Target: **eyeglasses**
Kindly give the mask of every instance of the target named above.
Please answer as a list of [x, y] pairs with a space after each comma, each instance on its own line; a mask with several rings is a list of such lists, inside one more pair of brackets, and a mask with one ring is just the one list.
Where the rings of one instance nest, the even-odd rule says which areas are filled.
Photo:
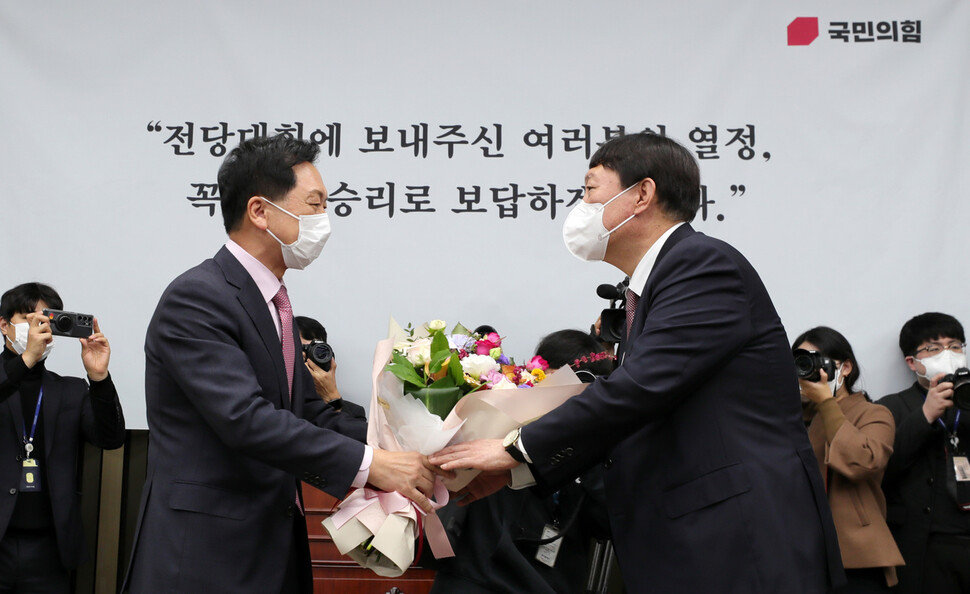
[[917, 355], [922, 352], [926, 352], [928, 356], [934, 356], [941, 353], [944, 350], [948, 350], [955, 354], [962, 354], [966, 347], [966, 343], [953, 343], [946, 345], [932, 344], [922, 348], [917, 349], [913, 355]]

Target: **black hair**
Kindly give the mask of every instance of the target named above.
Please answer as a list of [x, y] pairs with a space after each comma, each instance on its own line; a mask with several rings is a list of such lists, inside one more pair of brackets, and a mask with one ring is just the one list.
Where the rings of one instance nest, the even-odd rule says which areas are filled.
[[301, 337], [308, 340], [318, 340], [327, 341], [327, 332], [324, 326], [319, 322], [312, 318], [304, 316], [295, 316], [294, 321]]
[[924, 342], [942, 338], [949, 338], [958, 339], [961, 343], [966, 342], [963, 328], [959, 321], [951, 315], [935, 312], [928, 312], [915, 316], [904, 324], [900, 332], [899, 341], [899, 346], [904, 356], [915, 356], [917, 348]]
[[63, 309], [63, 303], [57, 292], [50, 286], [36, 282], [29, 282], [17, 286], [5, 292], [0, 299], [0, 317], [9, 321], [13, 315], [33, 313], [37, 306], [38, 302], [43, 301], [49, 309]]
[[497, 331], [492, 325], [484, 324], [477, 327], [472, 333], [483, 337], [490, 333], [497, 333]]
[[577, 359], [593, 354], [606, 352], [605, 347], [587, 332], [570, 329], [566, 329], [551, 333], [542, 339], [536, 348], [536, 354], [544, 359], [554, 370], [566, 366], [572, 366], [575, 371], [586, 370], [598, 376], [607, 375], [613, 370], [613, 362], [611, 358], [606, 358], [596, 361], [581, 362], [574, 364]]
[[320, 151], [319, 146], [309, 141], [297, 140], [286, 132], [275, 136], [259, 138], [243, 141], [225, 158], [218, 172], [218, 181], [224, 226], [227, 233], [238, 229], [250, 198], [254, 196], [262, 196], [274, 202], [286, 195], [296, 184], [296, 176], [293, 167], [303, 162], [314, 163]]
[[792, 344], [793, 351], [805, 342], [812, 343], [824, 355], [831, 359], [844, 362], [850, 362], [852, 366], [851, 372], [846, 376], [845, 385], [849, 393], [855, 393], [854, 386], [861, 373], [858, 361], [848, 340], [839, 332], [829, 327], [819, 326], [804, 332], [795, 339]]
[[693, 221], [700, 204], [700, 175], [697, 163], [690, 151], [672, 139], [649, 132], [643, 132], [616, 137], [605, 143], [595, 152], [590, 161], [589, 168], [600, 166], [618, 173], [622, 187], [628, 187], [648, 177], [654, 180], [657, 189], [658, 205], [665, 215], [677, 221]]

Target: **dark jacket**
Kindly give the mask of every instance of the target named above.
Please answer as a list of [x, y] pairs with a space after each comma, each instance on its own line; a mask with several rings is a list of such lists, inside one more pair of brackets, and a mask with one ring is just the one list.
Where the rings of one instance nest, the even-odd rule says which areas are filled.
[[[915, 382], [909, 389], [887, 396], [877, 401], [892, 412], [896, 425], [893, 454], [890, 458], [882, 484], [887, 501], [887, 521], [907, 565], [898, 569], [898, 593], [903, 594], [915, 594], [923, 592], [922, 575], [929, 538], [934, 526], [952, 533], [970, 536], [970, 513], [958, 510], [946, 487], [946, 456], [944, 446], [946, 432], [939, 422], [928, 423], [922, 411], [926, 392]], [[970, 415], [966, 415], [959, 431], [959, 435], [964, 445], [970, 443]], [[943, 420], [951, 427], [955, 414], [950, 408]]]
[[[352, 416], [335, 411], [316, 394], [311, 375], [299, 358], [295, 361], [291, 403], [279, 335], [255, 281], [225, 246], [213, 257], [175, 279], [163, 293], [148, 329], [146, 340], [146, 408], [150, 434], [147, 475], [127, 582], [132, 593], [236, 592], [280, 592], [294, 535], [295, 500], [301, 479], [339, 499], [345, 496], [362, 463], [366, 425]], [[295, 326], [291, 340], [300, 344]]]
[[[79, 451], [84, 441], [104, 449], [116, 449], [125, 443], [125, 423], [118, 395], [109, 376], [92, 392], [84, 378], [64, 377], [44, 369], [42, 374], [43, 398], [41, 405], [44, 427], [45, 480], [44, 491], [49, 495], [54, 529], [62, 565], [67, 569], [74, 569], [82, 559], [83, 545], [77, 473]], [[5, 402], [0, 398], [0, 536], [6, 532], [18, 499], [24, 449], [22, 440], [24, 417], [16, 381], [8, 381], [5, 366], [0, 366], [0, 385], [7, 386]], [[24, 366], [19, 358], [14, 363]]]
[[825, 593], [831, 578], [841, 584], [843, 577], [837, 539], [818, 467], [802, 421], [795, 371], [785, 330], [757, 273], [736, 249], [683, 225], [668, 238], [642, 291], [620, 367], [553, 411], [522, 429], [522, 441], [533, 462], [532, 468], [539, 482], [559, 486], [599, 461], [609, 458], [605, 481], [613, 540], [627, 592], [652, 594], [715, 591], [722, 593]]

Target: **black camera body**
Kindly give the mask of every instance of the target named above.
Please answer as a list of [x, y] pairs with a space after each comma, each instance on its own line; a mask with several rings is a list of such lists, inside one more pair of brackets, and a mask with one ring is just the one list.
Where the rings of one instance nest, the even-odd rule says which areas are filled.
[[970, 369], [965, 368], [958, 368], [954, 373], [944, 376], [939, 383], [945, 382], [949, 382], [953, 384], [953, 401], [957, 408], [964, 410], [970, 410]]
[[629, 284], [629, 276], [615, 286], [606, 284], [598, 286], [596, 292], [599, 297], [610, 300], [610, 307], [601, 311], [600, 318], [600, 329], [598, 340], [609, 343], [619, 343], [626, 331], [626, 294]]
[[302, 348], [306, 358], [312, 361], [319, 367], [325, 371], [330, 371], [333, 358], [333, 352], [329, 344], [322, 340], [314, 340], [302, 346]]
[[58, 310], [44, 309], [43, 314], [49, 320], [53, 335], [81, 338], [86, 338], [90, 336], [94, 333], [93, 323], [95, 319], [93, 315]]
[[817, 351], [802, 349], [796, 349], [793, 353], [797, 377], [812, 382], [820, 381], [821, 377], [820, 371], [824, 370], [829, 380], [833, 379], [836, 373], [836, 369], [834, 361]]

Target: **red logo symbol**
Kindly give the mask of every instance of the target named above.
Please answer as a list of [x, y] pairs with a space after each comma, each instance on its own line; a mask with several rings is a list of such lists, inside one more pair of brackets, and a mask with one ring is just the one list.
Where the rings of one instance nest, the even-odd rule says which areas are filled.
[[808, 46], [819, 36], [818, 17], [797, 17], [788, 26], [787, 30], [789, 46]]

